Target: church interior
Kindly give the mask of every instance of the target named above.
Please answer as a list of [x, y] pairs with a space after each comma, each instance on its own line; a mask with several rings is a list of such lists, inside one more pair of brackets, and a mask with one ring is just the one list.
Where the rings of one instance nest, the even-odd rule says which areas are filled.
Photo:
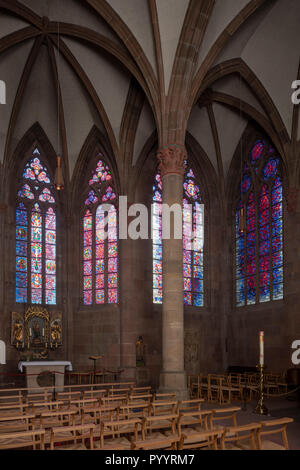
[[300, 0], [0, 0], [0, 331], [0, 449], [157, 450], [213, 449], [300, 450], [300, 251], [297, 239], [300, 232]]

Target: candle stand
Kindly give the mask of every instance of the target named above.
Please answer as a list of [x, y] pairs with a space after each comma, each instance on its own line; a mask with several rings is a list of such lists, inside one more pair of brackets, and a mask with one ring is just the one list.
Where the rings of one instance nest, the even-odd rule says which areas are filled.
[[264, 372], [265, 366], [261, 364], [256, 367], [259, 369], [259, 397], [257, 405], [254, 411], [255, 414], [262, 415], [269, 415], [268, 409], [267, 408], [264, 403]]

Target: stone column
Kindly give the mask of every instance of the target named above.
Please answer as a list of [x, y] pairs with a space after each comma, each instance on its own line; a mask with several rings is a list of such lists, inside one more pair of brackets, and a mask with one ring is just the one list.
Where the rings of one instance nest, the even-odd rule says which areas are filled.
[[[162, 243], [163, 249], [163, 295], [162, 318], [162, 342], [163, 368], [160, 375], [160, 392], [176, 392], [177, 398], [183, 398], [187, 397], [187, 392], [186, 375], [184, 369], [184, 318], [183, 295], [183, 250], [182, 239], [174, 239], [174, 218], [171, 216], [170, 239], [163, 239]], [[169, 207], [176, 203], [182, 206], [183, 190], [183, 182], [185, 163], [187, 157], [185, 147], [178, 145], [172, 145], [163, 149], [158, 152], [159, 167], [162, 179], [163, 195], [163, 204], [167, 204]]]

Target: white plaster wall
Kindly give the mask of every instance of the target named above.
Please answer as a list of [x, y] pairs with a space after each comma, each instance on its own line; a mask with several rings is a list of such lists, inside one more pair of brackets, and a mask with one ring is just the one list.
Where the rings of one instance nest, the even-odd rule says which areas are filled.
[[121, 122], [130, 82], [130, 77], [126, 70], [122, 68], [117, 62], [114, 62], [109, 58], [100, 55], [98, 51], [93, 50], [79, 42], [69, 39], [64, 40], [72, 52], [89, 78], [95, 89], [102, 103], [107, 114], [118, 143]]
[[155, 129], [155, 121], [150, 107], [147, 101], [145, 101], [140, 117], [137, 129], [134, 147], [133, 155], [132, 166], [135, 166], [142, 150], [147, 141]]
[[87, 27], [95, 31], [108, 37], [116, 42], [119, 42], [117, 36], [96, 11], [91, 8], [88, 4], [84, 6], [84, 2], [76, 0], [23, 0], [21, 2], [41, 17], [45, 16], [49, 18], [50, 20], [76, 24]]
[[17, 120], [14, 135], [15, 144], [17, 144], [31, 126], [37, 121], [44, 130], [54, 148], [57, 149], [58, 145], [57, 118], [57, 94], [54, 85], [48, 51], [46, 46], [42, 46], [40, 50], [25, 89], [24, 95]]
[[30, 40], [17, 47], [11, 48], [4, 53], [0, 55], [0, 79], [6, 82], [6, 105], [0, 105], [0, 160], [3, 161], [7, 133], [12, 110], [20, 79], [29, 53], [33, 44], [33, 40]]
[[235, 17], [247, 4], [250, 0], [216, 0], [216, 2], [203, 40], [199, 54], [198, 60], [197, 71], [198, 69], [208, 53], [210, 49], [216, 40], [223, 31]]
[[280, 0], [275, 5], [244, 49], [242, 57], [258, 77], [267, 90], [280, 113], [288, 132], [291, 133], [292, 121], [291, 82], [296, 79], [299, 65], [300, 23], [300, 7], [299, 0]]
[[178, 43], [180, 36], [186, 13], [189, 4], [189, 0], [156, 0], [160, 33], [161, 40], [163, 61], [165, 81], [165, 90], [167, 95], [169, 88], [171, 75]]
[[214, 103], [213, 106], [219, 137], [224, 173], [224, 177], [226, 178], [231, 161], [240, 139], [247, 125], [248, 121], [244, 119], [227, 108], [219, 104]]
[[227, 76], [219, 80], [212, 85], [212, 89], [223, 93], [231, 95], [235, 97], [244, 101], [252, 106], [261, 113], [266, 116], [265, 112], [259, 101], [246, 84], [237, 74], [233, 76]]
[[198, 142], [204, 150], [209, 158], [217, 173], [218, 171], [217, 160], [215, 146], [212, 132], [207, 111], [205, 107], [200, 107], [197, 105], [193, 107], [189, 120], [188, 125], [188, 130], [191, 134]]
[[148, 0], [107, 0], [111, 6], [118, 14], [131, 31], [139, 43], [147, 57], [156, 75], [157, 73], [155, 54], [155, 47], [150, 12], [148, 4]]
[[69, 165], [70, 178], [71, 178], [81, 149], [94, 123], [104, 133], [104, 127], [101, 122], [100, 118], [88, 94], [78, 79], [75, 73], [65, 61], [61, 61], [60, 66], [60, 78], [64, 110], [68, 149]]
[[0, 12], [0, 38], [2, 38], [7, 35], [24, 28], [25, 27], [29, 26], [29, 24], [21, 19], [6, 12], [2, 10]]
[[259, 8], [241, 25], [237, 31], [229, 40], [225, 46], [221, 51], [212, 65], [216, 65], [225, 61], [235, 58], [241, 57], [244, 49], [250, 39], [255, 32], [274, 6], [276, 2], [268, 2]]

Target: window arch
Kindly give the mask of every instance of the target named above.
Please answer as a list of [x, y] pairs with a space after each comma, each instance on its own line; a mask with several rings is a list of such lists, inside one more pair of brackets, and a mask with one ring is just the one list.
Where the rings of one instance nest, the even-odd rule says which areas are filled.
[[[184, 304], [188, 306], [195, 306], [200, 307], [204, 306], [204, 275], [203, 271], [204, 235], [204, 206], [201, 199], [199, 186], [197, 185], [195, 175], [192, 169], [188, 168], [185, 173], [183, 188], [183, 276]], [[159, 173], [157, 173], [153, 184], [152, 199], [153, 206], [152, 215], [153, 264], [153, 302], [157, 304], [162, 304], [162, 181]]]
[[[283, 295], [283, 218], [282, 177], [281, 162], [274, 149], [266, 140], [259, 139], [255, 142], [244, 164], [239, 196], [239, 200], [237, 204], [235, 223], [236, 243], [236, 306], [242, 306], [282, 299]], [[243, 216], [245, 221], [240, 221]], [[241, 223], [244, 227], [241, 230]]]
[[15, 298], [17, 303], [26, 303], [56, 305], [56, 206], [53, 185], [48, 170], [42, 161], [39, 149], [35, 146], [30, 160], [25, 164], [17, 194], [16, 221], [16, 292]]
[[[117, 197], [114, 187], [112, 174], [110, 168], [105, 162], [101, 153], [96, 166], [89, 181], [89, 188], [86, 196], [83, 220], [83, 258], [82, 262], [83, 278], [83, 305], [103, 304], [107, 303], [112, 304], [118, 303], [118, 283], [118, 220]], [[102, 204], [109, 204], [109, 209], [107, 213], [103, 209]]]

